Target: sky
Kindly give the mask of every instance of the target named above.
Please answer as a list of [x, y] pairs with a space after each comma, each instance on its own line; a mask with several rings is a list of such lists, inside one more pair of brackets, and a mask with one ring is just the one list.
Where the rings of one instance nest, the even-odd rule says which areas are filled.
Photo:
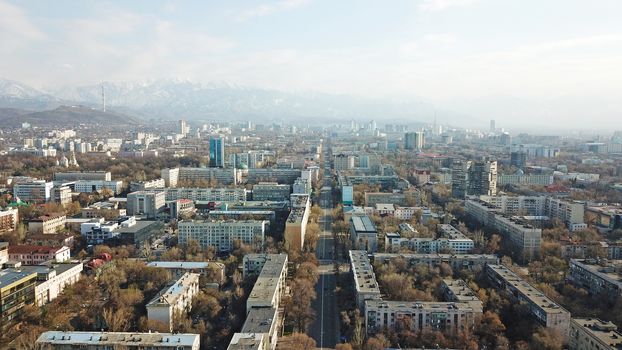
[[0, 0], [0, 77], [24, 82], [39, 88], [98, 83], [102, 81], [131, 81], [177, 78], [206, 83], [217, 82], [290, 91], [312, 91], [353, 95], [399, 101], [422, 100], [446, 110], [497, 120], [497, 124], [535, 123], [544, 126], [559, 124], [578, 126], [585, 122], [618, 123], [622, 116], [622, 0], [348, 0], [106, 1], [28, 1]]

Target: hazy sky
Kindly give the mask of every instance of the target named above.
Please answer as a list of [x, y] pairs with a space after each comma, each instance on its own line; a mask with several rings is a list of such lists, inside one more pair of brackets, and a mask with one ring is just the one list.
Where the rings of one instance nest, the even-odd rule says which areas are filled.
[[210, 1], [14, 1], [0, 0], [0, 77], [23, 81], [38, 87], [179, 77], [199, 82], [223, 82], [285, 90], [308, 90], [405, 99], [415, 96], [458, 112], [485, 114], [509, 122], [514, 118], [538, 121], [543, 118], [579, 122], [581, 117], [606, 122], [622, 120], [622, 0], [342, 0]]

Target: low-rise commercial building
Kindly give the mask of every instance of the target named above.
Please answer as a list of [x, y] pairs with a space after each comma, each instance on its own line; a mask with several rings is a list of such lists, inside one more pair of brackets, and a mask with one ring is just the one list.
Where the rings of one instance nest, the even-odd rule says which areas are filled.
[[120, 208], [118, 202], [111, 202], [108, 201], [104, 202], [99, 202], [91, 204], [90, 206], [81, 210], [81, 216], [84, 218], [113, 218], [125, 216], [127, 212], [125, 208]]
[[104, 190], [109, 190], [115, 195], [121, 193], [123, 185], [123, 181], [114, 181], [92, 180], [78, 180], [73, 183], [74, 188], [75, 192], [88, 193], [97, 192], [101, 192]]
[[168, 201], [167, 205], [169, 212], [170, 218], [175, 218], [177, 219], [190, 216], [194, 213], [196, 209], [193, 201], [189, 199], [176, 199], [178, 200]]
[[592, 222], [599, 227], [603, 228], [607, 230], [613, 230], [617, 229], [622, 228], [622, 208], [618, 205], [591, 205], [586, 207], [586, 216], [587, 220]]
[[378, 247], [378, 239], [377, 237], [378, 233], [374, 224], [368, 216], [352, 216], [350, 220], [350, 236], [354, 248], [358, 250], [365, 250], [369, 252], [376, 252]]
[[80, 332], [72, 331], [68, 332], [58, 331], [46, 331], [40, 335], [36, 342], [37, 346], [43, 349], [58, 350], [82, 349], [87, 350], [116, 349], [139, 349], [162, 350], [200, 350], [200, 334], [187, 334], [179, 333], [175, 334], [165, 333], [140, 333], [118, 332]]
[[169, 326], [171, 331], [173, 328], [173, 321], [175, 317], [186, 315], [191, 310], [193, 297], [199, 292], [199, 274], [191, 273], [185, 273], [182, 277], [178, 279], [172, 284], [161, 290], [146, 306], [148, 317], [151, 320], [157, 320]]
[[53, 186], [53, 182], [47, 182], [43, 180], [30, 180], [32, 181], [19, 182], [14, 185], [13, 189], [14, 197], [19, 200], [31, 203], [45, 203], [51, 201], [51, 193]]
[[72, 172], [58, 172], [54, 173], [54, 181], [61, 182], [68, 182], [82, 180], [111, 181], [111, 172], [105, 171], [101, 171], [83, 172], [76, 171]]
[[568, 340], [568, 331], [570, 327], [570, 320], [571, 316], [569, 312], [549, 298], [541, 291], [537, 289], [506, 267], [502, 265], [486, 265], [486, 274], [495, 287], [500, 290], [505, 291], [517, 302], [525, 302], [528, 306], [532, 316], [543, 326], [549, 328], [559, 331], [566, 343]]
[[163, 210], [166, 204], [165, 195], [163, 192], [155, 191], [138, 191], [128, 194], [127, 199], [127, 214], [134, 216], [145, 216], [149, 218], [155, 218], [159, 212]]

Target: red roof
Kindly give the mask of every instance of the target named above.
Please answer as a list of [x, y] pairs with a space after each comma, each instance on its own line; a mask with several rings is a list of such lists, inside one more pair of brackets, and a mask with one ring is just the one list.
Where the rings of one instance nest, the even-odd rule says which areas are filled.
[[39, 246], [35, 245], [10, 245], [8, 249], [8, 254], [26, 254], [43, 253], [47, 254], [54, 253], [66, 247]]

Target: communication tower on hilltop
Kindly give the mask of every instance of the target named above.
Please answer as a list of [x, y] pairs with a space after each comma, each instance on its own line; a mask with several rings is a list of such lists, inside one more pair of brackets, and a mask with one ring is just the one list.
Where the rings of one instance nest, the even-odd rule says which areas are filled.
[[102, 109], [104, 113], [106, 110], [106, 103], [105, 94], [104, 85], [102, 81], [101, 87], [102, 105]]

